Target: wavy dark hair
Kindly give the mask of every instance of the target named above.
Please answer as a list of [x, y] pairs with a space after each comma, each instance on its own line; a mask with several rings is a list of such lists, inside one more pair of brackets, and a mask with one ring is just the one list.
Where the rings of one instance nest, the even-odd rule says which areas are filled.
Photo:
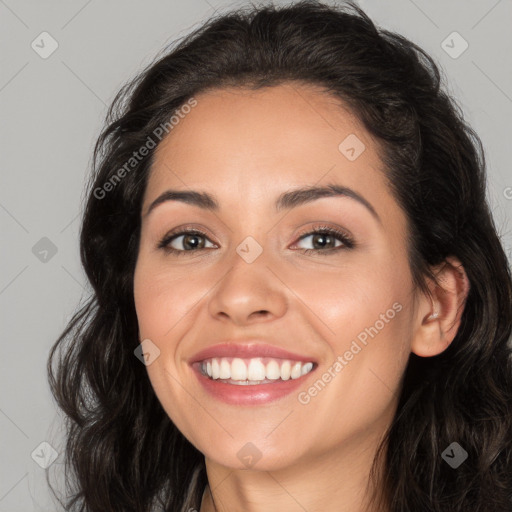
[[[199, 507], [207, 481], [204, 457], [176, 428], [155, 396], [144, 365], [133, 355], [140, 342], [133, 293], [133, 279], [139, 243], [141, 206], [155, 148], [120, 180], [118, 170], [188, 101], [200, 92], [232, 86], [256, 89], [287, 83], [316, 85], [344, 102], [377, 140], [387, 182], [408, 223], [407, 253], [415, 287], [428, 294], [427, 278], [437, 282], [432, 269], [452, 254], [462, 262], [471, 285], [455, 339], [444, 352], [428, 359], [411, 354], [403, 379], [396, 415], [378, 451], [370, 480], [375, 477], [377, 459], [385, 461], [379, 504], [393, 512], [459, 512], [510, 511], [512, 487], [512, 357], [509, 343], [512, 327], [512, 280], [508, 262], [486, 199], [485, 160], [481, 140], [464, 119], [461, 107], [442, 87], [444, 78], [434, 60], [415, 44], [401, 35], [376, 27], [362, 9], [351, 2], [332, 6], [310, 0], [283, 6], [266, 5], [243, 7], [211, 18], [192, 33], [170, 45], [116, 95], [108, 111], [104, 127], [95, 146], [91, 179], [87, 188], [80, 237], [81, 260], [92, 289], [91, 297], [81, 304], [51, 350], [47, 365], [50, 388], [66, 420], [66, 511], [183, 511]], [[453, 470], [440, 455], [455, 440], [468, 452], [468, 460]]]

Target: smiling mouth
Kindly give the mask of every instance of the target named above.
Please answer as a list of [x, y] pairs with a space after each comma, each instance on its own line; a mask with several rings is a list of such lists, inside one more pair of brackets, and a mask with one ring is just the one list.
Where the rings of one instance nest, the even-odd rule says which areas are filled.
[[210, 358], [196, 363], [201, 374], [211, 380], [228, 384], [243, 386], [247, 386], [265, 384], [270, 384], [290, 380], [295, 380], [311, 372], [317, 364], [313, 362], [303, 362], [284, 359], [264, 357], [250, 358], [239, 358], [219, 357], [217, 358]]

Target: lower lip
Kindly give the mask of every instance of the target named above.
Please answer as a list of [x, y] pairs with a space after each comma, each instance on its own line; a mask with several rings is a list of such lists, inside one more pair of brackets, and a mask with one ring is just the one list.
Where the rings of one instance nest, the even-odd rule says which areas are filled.
[[271, 383], [252, 385], [236, 385], [230, 384], [209, 378], [202, 374], [199, 368], [200, 363], [194, 363], [192, 367], [196, 376], [201, 384], [210, 395], [219, 400], [232, 405], [254, 405], [267, 404], [285, 397], [290, 394], [304, 384], [305, 379], [315, 371], [316, 366], [309, 372], [296, 379], [283, 380], [279, 379]]

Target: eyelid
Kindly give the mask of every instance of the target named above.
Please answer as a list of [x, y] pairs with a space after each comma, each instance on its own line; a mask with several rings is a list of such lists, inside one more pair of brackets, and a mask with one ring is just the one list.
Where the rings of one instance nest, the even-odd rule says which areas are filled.
[[300, 249], [303, 253], [308, 254], [312, 252], [319, 254], [327, 254], [335, 252], [342, 249], [351, 249], [358, 245], [350, 233], [342, 228], [324, 223], [320, 224], [316, 224], [300, 231], [298, 235], [296, 235], [296, 240], [292, 247], [294, 246], [303, 239], [318, 233], [323, 233], [331, 235], [339, 239], [342, 245], [337, 247], [323, 250], [317, 249]]
[[303, 229], [296, 235], [297, 241], [301, 239], [305, 236], [310, 235], [316, 232], [333, 232], [339, 235], [348, 240], [353, 241], [353, 237], [348, 231], [336, 226], [332, 226], [326, 223], [318, 223]]
[[[189, 234], [195, 234], [199, 236], [203, 237], [209, 241], [217, 247], [218, 247], [216, 243], [211, 240], [211, 236], [208, 234], [204, 228], [198, 228], [191, 225], [183, 225], [175, 228], [165, 234], [160, 240], [157, 245], [157, 248], [161, 249], [168, 250], [172, 253], [174, 248], [169, 248], [168, 245], [173, 239]], [[178, 252], [182, 252], [183, 253], [192, 251], [176, 250], [174, 251]]]
[[[353, 248], [357, 245], [352, 235], [344, 229], [323, 223], [307, 227], [303, 229], [294, 237], [295, 241], [293, 242], [292, 247], [305, 238], [320, 233], [328, 234], [335, 237], [341, 242], [341, 246], [325, 249], [297, 249], [304, 254], [315, 253], [324, 253], [326, 254], [336, 252], [342, 249], [349, 249]], [[205, 250], [212, 249], [212, 247], [206, 248], [205, 247], [193, 250], [182, 250], [169, 247], [169, 244], [175, 239], [188, 234], [194, 234], [207, 240], [218, 249], [218, 245], [212, 241], [210, 235], [203, 230], [205, 228], [198, 228], [191, 225], [182, 225], [168, 232], [158, 243], [157, 248], [165, 250], [171, 253], [182, 255], [187, 253], [191, 254], [200, 252]]]
[[169, 231], [162, 237], [163, 239], [188, 233], [194, 233], [203, 236], [208, 239], [214, 243], [211, 239], [214, 237], [211, 234], [206, 228], [202, 227], [198, 227], [194, 224], [184, 224], [186, 225], [181, 225]]

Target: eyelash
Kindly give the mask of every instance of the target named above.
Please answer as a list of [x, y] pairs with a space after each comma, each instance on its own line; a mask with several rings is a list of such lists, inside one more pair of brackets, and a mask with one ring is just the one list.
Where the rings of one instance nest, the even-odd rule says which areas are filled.
[[[323, 255], [331, 255], [336, 253], [342, 249], [352, 249], [357, 245], [352, 238], [347, 233], [335, 228], [323, 225], [317, 225], [306, 231], [304, 231], [298, 235], [297, 243], [302, 239], [315, 234], [322, 234], [331, 235], [340, 240], [344, 244], [341, 246], [324, 250], [320, 249], [299, 249], [303, 254], [318, 253], [327, 253]], [[178, 231], [169, 233], [159, 242], [157, 247], [168, 253], [174, 254], [180, 256], [199, 250], [207, 250], [209, 249], [183, 250], [174, 249], [168, 245], [173, 239], [183, 235], [197, 235], [208, 239], [206, 234], [200, 230], [184, 228]]]

